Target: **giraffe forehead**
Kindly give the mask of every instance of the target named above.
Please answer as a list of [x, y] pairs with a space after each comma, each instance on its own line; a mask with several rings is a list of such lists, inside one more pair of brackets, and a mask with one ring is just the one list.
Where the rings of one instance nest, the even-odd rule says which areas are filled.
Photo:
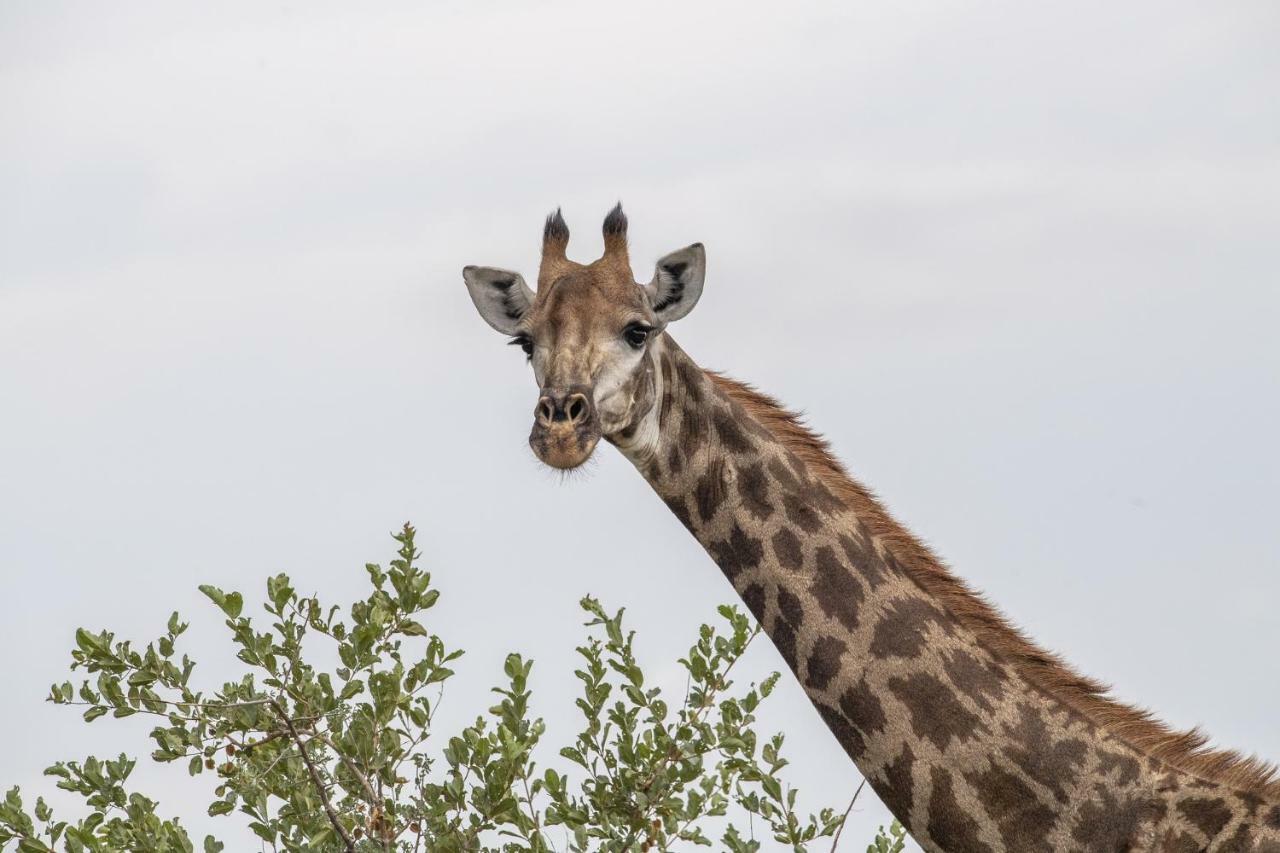
[[548, 332], [556, 338], [566, 338], [568, 342], [584, 342], [597, 330], [617, 331], [615, 327], [637, 317], [647, 317], [650, 313], [639, 286], [625, 276], [618, 275], [615, 271], [585, 267], [560, 277], [538, 292], [529, 321], [532, 330]]

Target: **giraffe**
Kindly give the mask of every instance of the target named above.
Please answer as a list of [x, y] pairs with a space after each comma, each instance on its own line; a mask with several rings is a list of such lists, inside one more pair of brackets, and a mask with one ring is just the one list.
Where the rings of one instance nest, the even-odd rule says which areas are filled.
[[536, 456], [550, 466], [570, 470], [586, 461], [602, 437], [622, 453], [707, 551], [771, 639], [837, 741], [890, 810], [925, 850], [953, 853], [1033, 853], [1037, 851], [1280, 851], [1280, 781], [1269, 763], [1209, 747], [1199, 731], [1173, 731], [1148, 713], [1111, 699], [1107, 687], [1081, 674], [1024, 635], [944, 565], [843, 469], [824, 441], [771, 398], [721, 374], [700, 368], [672, 339], [666, 327], [690, 312], [700, 297], [705, 277], [705, 248], [698, 242], [660, 258], [649, 284], [636, 284], [628, 255], [626, 218], [618, 204], [603, 221], [604, 255], [585, 266], [567, 259], [568, 228], [559, 210], [546, 219], [536, 293], [517, 272], [468, 265], [462, 275], [481, 318], [524, 350], [540, 390], [529, 441]]

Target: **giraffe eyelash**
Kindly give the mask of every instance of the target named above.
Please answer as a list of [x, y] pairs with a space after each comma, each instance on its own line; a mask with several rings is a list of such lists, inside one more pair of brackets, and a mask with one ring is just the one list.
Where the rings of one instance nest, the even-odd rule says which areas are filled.
[[524, 334], [520, 334], [513, 337], [508, 343], [509, 346], [520, 346], [524, 351], [527, 361], [531, 361], [534, 344], [531, 338]]

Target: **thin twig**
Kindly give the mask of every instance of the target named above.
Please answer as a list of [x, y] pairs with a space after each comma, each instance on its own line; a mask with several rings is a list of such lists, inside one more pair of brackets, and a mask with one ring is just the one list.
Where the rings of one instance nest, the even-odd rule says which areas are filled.
[[[223, 703], [195, 703], [173, 702], [166, 700], [158, 700], [171, 705], [210, 710], [217, 710], [274, 704], [274, 699], [263, 699], [243, 702]], [[168, 719], [172, 716], [170, 712], [154, 711], [147, 708], [125, 705], [116, 705], [79, 701], [64, 701], [56, 704], [64, 705], [105, 707], [109, 708], [122, 707], [130, 707], [134, 713], [147, 714]], [[313, 715], [292, 718], [295, 723], [307, 723], [346, 713], [348, 709], [343, 705], [331, 711]], [[200, 718], [189, 716], [182, 718], [185, 722], [198, 722]], [[219, 736], [207, 736], [204, 740], [215, 739]]]
[[333, 750], [343, 764], [361, 784], [370, 806], [380, 806], [380, 801], [367, 778], [360, 770], [334, 743], [326, 733], [319, 733], [315, 736]]
[[835, 853], [840, 837], [842, 833], [848, 817], [867, 781], [865, 776], [857, 788], [842, 818], [839, 826], [833, 838], [833, 843], [831, 847], [831, 853]]
[[269, 702], [288, 730], [290, 737], [297, 745], [305, 765], [321, 799], [325, 811], [331, 824], [343, 841], [346, 853], [354, 853], [354, 843], [351, 837], [341, 823], [329, 800], [325, 787], [307, 751], [307, 747], [303, 742], [292, 721], [278, 702], [273, 698]]
[[282, 731], [277, 731], [258, 741], [247, 743], [243, 743], [238, 747], [242, 752], [247, 754], [253, 750], [286, 736], [286, 733]]
[[289, 754], [290, 750], [286, 747], [279, 752], [267, 767], [252, 777], [252, 780], [255, 784], [269, 774], [274, 768], [285, 756]]
[[[221, 710], [233, 708], [257, 706], [274, 703], [272, 699], [268, 698], [230, 702], [215, 703], [196, 701], [186, 701], [168, 700], [153, 696], [148, 698], [144, 701], [151, 701], [182, 708], [192, 708]], [[56, 702], [55, 704], [79, 706], [105, 705], [103, 702], [89, 702], [77, 700], [66, 700]], [[162, 713], [153, 711], [149, 713]], [[140, 711], [146, 709], [134, 709]]]

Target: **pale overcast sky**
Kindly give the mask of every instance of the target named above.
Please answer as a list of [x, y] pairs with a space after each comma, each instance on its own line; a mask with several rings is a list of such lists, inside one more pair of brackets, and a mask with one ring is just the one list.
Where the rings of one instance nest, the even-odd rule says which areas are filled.
[[[908, 524], [1039, 640], [1178, 725], [1203, 724], [1218, 742], [1280, 759], [1280, 453], [1280, 97], [1280, 5], [1263, 2], [659, 3], [190, 4], [6, 2], [0, 12], [0, 580], [6, 699], [0, 706], [0, 784], [49, 791], [39, 771], [54, 759], [148, 750], [146, 719], [81, 724], [78, 713], [42, 703], [50, 682], [64, 678], [75, 626], [111, 627], [123, 637], [152, 638], [175, 606], [194, 621], [189, 644], [211, 687], [235, 669], [218, 615], [195, 589], [205, 581], [260, 597], [263, 578], [281, 569], [333, 600], [361, 591], [364, 561], [390, 557], [388, 531], [412, 519], [444, 595], [430, 626], [469, 654], [446, 703], [450, 727], [482, 705], [509, 649], [535, 657], [534, 699], [554, 738], [570, 735], [581, 594], [628, 606], [645, 659], [675, 692], [684, 688], [673, 662], [731, 587], [619, 454], [603, 446], [589, 474], [564, 481], [538, 467], [525, 444], [536, 393], [527, 366], [473, 312], [459, 270], [472, 262], [535, 272], [541, 217], [563, 204], [577, 259], [599, 254], [599, 219], [618, 198], [626, 203], [639, 279], [662, 252], [702, 240], [710, 267], [702, 304], [672, 331], [688, 352], [805, 410], [851, 468]], [[796, 686], [788, 678], [762, 713], [762, 729], [786, 729], [794, 780], [810, 805], [844, 805], [859, 779]], [[196, 829], [241, 838], [203, 814], [208, 782], [143, 760], [135, 779]], [[859, 850], [885, 811], [867, 795], [851, 821], [846, 849]], [[757, 646], [750, 674], [784, 666], [771, 647]]]

